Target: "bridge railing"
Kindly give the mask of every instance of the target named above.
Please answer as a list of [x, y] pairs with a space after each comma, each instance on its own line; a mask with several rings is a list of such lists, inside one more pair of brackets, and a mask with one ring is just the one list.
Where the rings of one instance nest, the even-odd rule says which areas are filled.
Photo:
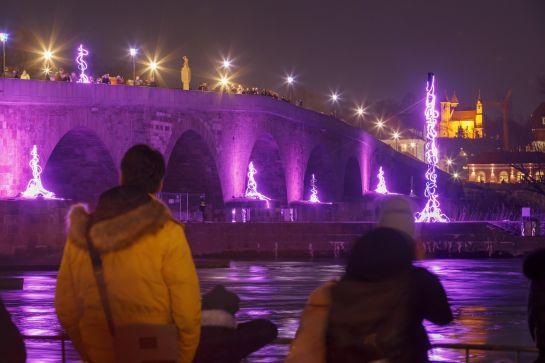
[[[438, 348], [452, 350], [463, 350], [465, 354], [465, 363], [471, 363], [471, 353], [476, 351], [489, 352], [504, 352], [513, 354], [515, 357], [515, 363], [521, 363], [521, 357], [522, 353], [535, 354], [539, 352], [535, 347], [511, 345], [487, 344], [448, 343], [434, 343], [431, 348]], [[67, 362], [67, 352], [66, 343], [70, 339], [65, 335], [46, 336], [28, 335], [23, 337], [26, 340], [59, 341], [61, 353], [62, 363]], [[270, 344], [284, 345], [288, 345], [292, 343], [292, 338], [279, 338]]]

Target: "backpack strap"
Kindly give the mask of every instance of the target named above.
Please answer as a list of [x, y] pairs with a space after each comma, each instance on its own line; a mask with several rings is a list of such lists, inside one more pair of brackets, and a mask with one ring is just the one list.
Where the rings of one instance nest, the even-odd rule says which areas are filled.
[[109, 330], [112, 337], [115, 336], [115, 327], [111, 310], [111, 307], [108, 299], [107, 294], [106, 284], [105, 284], [103, 267], [101, 255], [94, 245], [90, 235], [91, 221], [87, 227], [86, 234], [86, 240], [88, 249], [90, 254], [93, 271], [94, 276], [96, 281], [101, 302], [106, 318]]

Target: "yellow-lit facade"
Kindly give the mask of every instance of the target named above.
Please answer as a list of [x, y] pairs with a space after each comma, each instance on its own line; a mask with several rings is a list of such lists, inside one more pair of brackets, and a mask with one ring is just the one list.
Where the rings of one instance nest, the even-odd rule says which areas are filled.
[[439, 133], [439, 137], [448, 138], [463, 138], [476, 139], [483, 138], [483, 106], [482, 101], [479, 97], [476, 103], [475, 110], [455, 110], [459, 104], [458, 98], [454, 94], [451, 99], [445, 98], [445, 100], [441, 102], [441, 107]]

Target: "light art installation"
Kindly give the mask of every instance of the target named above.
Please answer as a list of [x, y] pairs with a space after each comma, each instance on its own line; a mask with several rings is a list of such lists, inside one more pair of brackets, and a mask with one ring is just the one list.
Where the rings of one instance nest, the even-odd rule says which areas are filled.
[[311, 189], [311, 193], [309, 201], [313, 203], [320, 203], [320, 201], [318, 197], [317, 180], [314, 174], [312, 174], [310, 182]]
[[39, 164], [39, 158], [36, 145], [33, 145], [31, 153], [32, 158], [29, 164], [32, 170], [33, 178], [28, 182], [26, 191], [21, 194], [22, 198], [35, 199], [41, 196], [46, 199], [55, 199], [55, 194], [46, 190], [43, 186], [41, 181], [41, 177], [42, 169]]
[[375, 190], [375, 192], [382, 194], [386, 194], [390, 193], [388, 192], [385, 180], [384, 173], [382, 166], [379, 168], [378, 179], [379, 181], [377, 186]]
[[444, 214], [441, 211], [437, 193], [437, 177], [436, 168], [439, 158], [439, 154], [436, 142], [437, 132], [436, 127], [439, 114], [435, 107], [436, 101], [436, 96], [434, 92], [434, 73], [428, 73], [428, 80], [426, 90], [426, 108], [425, 112], [426, 122], [426, 138], [425, 155], [428, 168], [425, 175], [426, 179], [426, 187], [424, 195], [428, 200], [423, 210], [415, 215], [415, 221], [428, 223], [443, 222], [441, 223], [449, 222], [449, 218]]
[[88, 50], [84, 49], [82, 44], [81, 43], [78, 49], [78, 56], [76, 57], [76, 61], [78, 65], [78, 69], [81, 71], [79, 78], [78, 83], [90, 83], [90, 81], [88, 77], [85, 73], [88, 67], [87, 63], [85, 62], [84, 57], [88, 55], [89, 54]]
[[269, 208], [269, 202], [271, 199], [257, 191], [257, 184], [254, 176], [258, 173], [251, 161], [250, 161], [248, 169], [248, 180], [246, 189], [245, 193], [245, 197], [248, 198], [261, 200], [266, 202], [267, 208]]

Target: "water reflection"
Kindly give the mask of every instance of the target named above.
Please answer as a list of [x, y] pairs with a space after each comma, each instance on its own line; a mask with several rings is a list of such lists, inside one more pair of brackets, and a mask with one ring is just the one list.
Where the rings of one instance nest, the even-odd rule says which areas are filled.
[[[439, 276], [446, 289], [455, 314], [455, 323], [445, 327], [427, 326], [432, 341], [525, 345], [532, 345], [526, 326], [526, 300], [528, 284], [520, 272], [521, 260], [512, 259], [508, 260], [437, 260], [427, 261], [420, 263]], [[242, 302], [237, 318], [241, 321], [257, 318], [269, 318], [279, 325], [280, 337], [293, 337], [298, 325], [301, 311], [308, 296], [321, 283], [340, 276], [343, 268], [338, 261], [296, 262], [234, 262], [229, 269], [210, 269], [198, 270], [203, 292], [220, 283], [240, 294]], [[28, 272], [17, 275], [25, 278], [24, 290], [1, 292], [16, 324], [25, 335], [58, 335], [60, 331], [53, 305], [56, 273], [44, 272]], [[49, 342], [30, 340], [27, 344], [30, 362], [60, 362], [60, 342]], [[256, 353], [250, 362], [280, 362], [287, 352], [287, 346], [269, 346]], [[440, 361], [463, 361], [465, 352], [440, 349], [435, 349], [431, 354], [432, 359]], [[481, 352], [472, 352], [472, 362], [514, 362], [514, 356], [505, 361], [506, 354], [485, 354]], [[72, 350], [68, 357], [70, 361], [78, 361]], [[531, 361], [527, 356], [524, 361]]]

